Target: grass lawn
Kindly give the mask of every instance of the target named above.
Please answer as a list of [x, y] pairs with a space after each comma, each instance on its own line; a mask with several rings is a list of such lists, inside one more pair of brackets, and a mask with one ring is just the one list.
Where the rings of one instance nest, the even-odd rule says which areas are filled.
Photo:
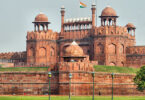
[[47, 71], [48, 69], [48, 67], [13, 67], [9, 68], [0, 68], [0, 71], [11, 71], [9, 72], [18, 71], [28, 71], [26, 72], [33, 71]]
[[108, 72], [121, 73], [135, 74], [136, 74], [137, 70], [138, 72], [140, 68], [136, 68], [124, 67], [110, 66], [96, 65], [98, 66], [94, 66], [96, 72]]
[[[48, 100], [48, 96], [42, 97], [44, 96], [0, 96], [0, 100]], [[145, 100], [145, 97], [143, 96], [116, 96], [115, 95], [114, 100]], [[71, 100], [92, 100], [92, 97], [90, 96], [73, 96], [72, 95]], [[68, 100], [68, 96], [51, 96], [51, 100]], [[109, 96], [97, 96], [96, 95], [95, 100], [111, 100], [111, 97]]]
[[[118, 73], [125, 73], [132, 74], [136, 74], [137, 71], [139, 71], [139, 68], [134, 68], [124, 67], [110, 66], [109, 66], [98, 65], [94, 66], [96, 72], [109, 72], [113, 73], [111, 72]], [[48, 69], [48, 67], [14, 67], [10, 68], [0, 68], [0, 71], [11, 71], [9, 72], [18, 71], [23, 71], [27, 72], [34, 71], [47, 71]]]

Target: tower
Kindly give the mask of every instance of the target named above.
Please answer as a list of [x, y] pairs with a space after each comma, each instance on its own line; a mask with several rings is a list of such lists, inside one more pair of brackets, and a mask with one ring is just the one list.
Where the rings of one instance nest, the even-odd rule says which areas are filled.
[[91, 11], [92, 9], [92, 28], [96, 27], [95, 26], [95, 15], [96, 17], [95, 13], [96, 9], [96, 6], [93, 2], [92, 6]]
[[136, 28], [132, 23], [128, 23], [126, 26], [129, 34], [132, 34], [130, 35], [135, 36], [135, 32]]
[[35, 32], [38, 31], [40, 32], [41, 31], [40, 27], [41, 29], [41, 25], [43, 29], [41, 30], [46, 31], [48, 31], [48, 24], [49, 26], [50, 22], [48, 22], [48, 19], [46, 15], [41, 12], [42, 13], [38, 14], [35, 18], [35, 21], [31, 23], [34, 23], [34, 30]]
[[116, 26], [116, 22], [118, 17], [115, 10], [109, 6], [105, 8], [102, 12], [101, 17], [100, 15], [101, 21], [101, 26]]
[[65, 10], [64, 6], [62, 6], [61, 9], [60, 13], [61, 11], [61, 34], [63, 34], [64, 28], [64, 22]]
[[45, 14], [41, 13], [39, 14], [35, 17], [35, 21], [31, 23], [34, 23], [34, 31], [30, 32], [27, 33], [27, 64], [36, 65], [49, 65], [50, 63], [53, 64], [51, 63], [56, 63], [56, 59], [57, 55], [56, 50], [57, 45], [56, 43], [57, 37], [57, 33], [52, 31], [53, 30], [48, 29], [48, 24], [49, 26], [50, 22], [48, 22], [48, 18]]
[[100, 17], [101, 19], [101, 26], [97, 28], [97, 32], [95, 33], [94, 44], [94, 59], [97, 60], [98, 60], [98, 64], [101, 65], [118, 66], [124, 66], [126, 60], [125, 51], [127, 49], [125, 49], [127, 45], [126, 40], [127, 42], [126, 35], [127, 35], [125, 29], [125, 28], [117, 26], [117, 18], [118, 18], [117, 14], [115, 10], [109, 6], [107, 6], [102, 12]]

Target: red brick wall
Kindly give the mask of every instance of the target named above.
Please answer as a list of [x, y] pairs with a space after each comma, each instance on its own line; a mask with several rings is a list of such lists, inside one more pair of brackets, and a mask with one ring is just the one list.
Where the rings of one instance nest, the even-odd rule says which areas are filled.
[[[48, 94], [48, 77], [47, 72], [26, 72], [28, 73], [22, 72], [1, 72], [0, 75], [0, 93], [1, 95], [12, 94], [25, 94], [29, 95], [34, 94], [34, 95], [38, 94], [40, 95], [44, 94]], [[91, 73], [87, 71], [83, 71], [83, 68], [82, 71], [71, 71], [72, 75], [71, 83], [71, 94], [74, 95], [92, 95], [92, 89], [93, 85], [92, 84], [93, 80], [92, 75]], [[143, 93], [137, 91], [136, 88], [136, 87], [133, 82], [133, 77], [136, 75], [122, 74], [116, 74], [114, 78], [114, 94], [119, 95], [133, 95], [142, 94], [142, 96], [145, 92]], [[52, 82], [51, 87], [52, 94], [55, 94], [68, 95], [69, 87], [69, 81], [68, 74], [69, 76], [69, 71], [61, 71], [58, 73], [57, 71], [55, 74], [53, 73], [51, 81]], [[95, 76], [95, 95], [98, 95], [100, 91], [101, 96], [102, 95], [111, 95], [112, 81], [111, 75], [108, 73], [96, 73]], [[58, 77], [59, 75], [59, 79]]]
[[[73, 62], [66, 62], [64, 63], [60, 63], [59, 66], [59, 84], [60, 82], [59, 89], [59, 94], [64, 95], [68, 94], [69, 88], [69, 80], [72, 84], [71, 85], [71, 94], [74, 95], [92, 95], [93, 81], [92, 73], [94, 64], [93, 63], [81, 62], [71, 63]], [[140, 94], [144, 94], [142, 93], [137, 91], [136, 88], [135, 83], [134, 85], [133, 79], [135, 75], [125, 74], [115, 74], [114, 81], [114, 94], [119, 95], [129, 95]], [[99, 92], [103, 95], [110, 95], [112, 92], [112, 80], [111, 73], [95, 73], [95, 94], [98, 95], [99, 93]], [[69, 73], [72, 73], [72, 79], [70, 80], [69, 77]]]
[[127, 47], [126, 54], [127, 59], [126, 60], [126, 66], [134, 67], [138, 67], [138, 68], [144, 65], [145, 65], [145, 46], [130, 46], [132, 47]]
[[[30, 95], [33, 94], [37, 94], [41, 95], [44, 94], [48, 94], [48, 75], [47, 73], [49, 72], [26, 72], [28, 73], [24, 72], [1, 72], [0, 75], [0, 93], [1, 95], [8, 94], [26, 94]], [[51, 84], [52, 91], [53, 95], [54, 93], [57, 94], [58, 86], [57, 84]], [[57, 77], [54, 75], [52, 75], [51, 81], [55, 83], [58, 82], [58, 77]]]

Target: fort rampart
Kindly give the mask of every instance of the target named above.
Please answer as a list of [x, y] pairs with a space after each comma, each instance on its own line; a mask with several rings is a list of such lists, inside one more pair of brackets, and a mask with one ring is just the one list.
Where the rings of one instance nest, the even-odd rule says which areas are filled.
[[[48, 84], [49, 80], [48, 76], [48, 72], [0, 72], [0, 95], [6, 95], [10, 94], [17, 95], [23, 94], [30, 95], [44, 95], [48, 94], [48, 90], [49, 86]], [[92, 95], [93, 87], [93, 80], [92, 75], [90, 72], [76, 71], [71, 71], [72, 75], [71, 84], [71, 94], [74, 95]], [[133, 84], [133, 79], [135, 75], [125, 74], [115, 74], [114, 81], [114, 94], [117, 95], [142, 95], [145, 93], [142, 93], [136, 90], [136, 87], [134, 83]], [[51, 90], [52, 94], [55, 94], [68, 95], [69, 87], [69, 79], [68, 74], [69, 76], [69, 72], [65, 71], [66, 72], [54, 72], [52, 73], [51, 84]], [[112, 82], [112, 78], [110, 73], [95, 73], [95, 95], [111, 95]], [[58, 80], [58, 76], [59, 74], [59, 78]]]

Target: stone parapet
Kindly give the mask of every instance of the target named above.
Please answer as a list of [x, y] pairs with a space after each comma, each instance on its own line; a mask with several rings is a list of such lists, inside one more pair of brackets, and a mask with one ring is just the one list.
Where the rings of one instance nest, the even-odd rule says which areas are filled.
[[37, 32], [39, 31], [34, 32], [36, 31], [28, 32], [27, 33], [27, 40], [57, 40], [58, 38], [58, 33], [56, 32], [51, 31], [53, 30], [48, 30], [47, 32], [43, 31]]

